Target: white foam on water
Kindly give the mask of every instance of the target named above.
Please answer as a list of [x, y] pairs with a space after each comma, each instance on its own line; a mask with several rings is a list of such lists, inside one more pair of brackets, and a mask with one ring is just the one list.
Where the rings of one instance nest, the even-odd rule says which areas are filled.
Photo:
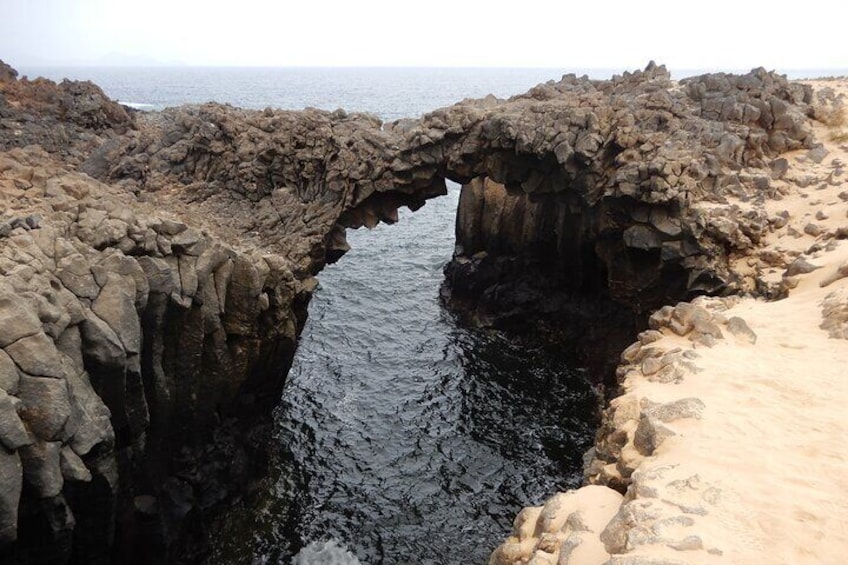
[[119, 101], [119, 104], [132, 108], [140, 110], [151, 110], [156, 106], [153, 104], [144, 103], [136, 102], [129, 102]]
[[295, 565], [362, 565], [356, 556], [341, 545], [335, 540], [331, 540], [313, 542], [303, 548], [293, 559], [292, 564]]

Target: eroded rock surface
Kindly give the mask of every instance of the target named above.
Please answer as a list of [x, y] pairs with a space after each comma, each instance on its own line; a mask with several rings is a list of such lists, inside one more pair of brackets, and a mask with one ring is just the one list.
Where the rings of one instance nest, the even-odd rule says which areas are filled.
[[[458, 249], [447, 275], [453, 296], [466, 299], [479, 318], [562, 317], [579, 303], [625, 305], [631, 319], [658, 306], [703, 293], [774, 290], [753, 273], [740, 272], [731, 265], [786, 218], [759, 205], [775, 195], [774, 179], [787, 173], [778, 160], [783, 151], [816, 148], [806, 117], [812, 111], [812, 90], [759, 69], [743, 76], [709, 75], [674, 84], [664, 68], [655, 66], [603, 82], [566, 76], [508, 100], [469, 100], [413, 120], [383, 124], [371, 115], [318, 111], [247, 111], [212, 103], [147, 114], [129, 113], [89, 83], [18, 79], [14, 70], [0, 64], [0, 383], [4, 396], [0, 397], [0, 542], [9, 561], [98, 563], [191, 559], [206, 516], [262, 475], [269, 410], [278, 400], [318, 271], [347, 250], [344, 229], [395, 221], [398, 206], [416, 207], [445, 191], [445, 177], [465, 184], [457, 225]], [[645, 457], [673, 433], [669, 417], [698, 412], [693, 402], [682, 406], [638, 406], [632, 437], [612, 439], [597, 451], [613, 482], [627, 483], [629, 469], [611, 461], [620, 447]], [[752, 339], [744, 325], [680, 305], [669, 313], [668, 326], [704, 348], [737, 333]], [[573, 510], [571, 533], [535, 521], [533, 549], [542, 552], [597, 528]], [[673, 353], [651, 354], [631, 351], [642, 372], [672, 381], [688, 366]]]
[[[760, 69], [745, 75], [707, 75], [673, 83], [664, 67], [653, 66], [603, 82], [566, 76], [508, 100], [468, 100], [412, 120], [383, 124], [369, 115], [321, 112], [246, 111], [212, 104], [138, 116], [139, 130], [103, 146], [81, 168], [91, 175], [140, 190], [155, 191], [174, 183], [181, 185], [180, 198], [203, 209], [211, 219], [257, 236], [262, 245], [290, 255], [303, 237], [310, 241], [311, 262], [322, 259], [319, 247], [345, 249], [341, 227], [392, 221], [398, 204], [418, 205], [443, 191], [444, 177], [463, 183], [483, 178], [464, 190], [458, 226], [458, 251], [448, 277], [455, 294], [480, 294], [479, 272], [491, 273], [488, 295], [514, 295], [515, 286], [500, 293], [518, 268], [571, 290], [593, 291], [644, 312], [689, 295], [738, 290], [748, 284], [727, 266], [733, 254], [756, 246], [775, 218], [727, 199], [758, 202], [774, 197], [773, 170], [781, 152], [816, 147], [806, 115], [813, 113], [813, 90]], [[334, 215], [325, 212], [342, 208], [329, 241], [321, 241]]]
[[[232, 494], [235, 485], [252, 477], [250, 448], [263, 449], [237, 436], [251, 423], [256, 424], [276, 404], [313, 282], [294, 279], [289, 261], [280, 256], [245, 253], [175, 219], [163, 217], [128, 192], [63, 169], [39, 148], [14, 149], [0, 156], [0, 176], [26, 179], [38, 166], [46, 177], [27, 190], [27, 206], [38, 208], [44, 220], [38, 229], [15, 228], [4, 240], [0, 257], [0, 310], [3, 320], [0, 336], [2, 383], [0, 441], [16, 456], [3, 466], [20, 469], [25, 487], [10, 494], [22, 497], [21, 511], [32, 513], [30, 524], [22, 515], [17, 558], [91, 562], [109, 560], [109, 546], [154, 522], [178, 521], [179, 513], [197, 512]], [[182, 535], [179, 528], [166, 530], [162, 526], [144, 541], [153, 544], [140, 555], [161, 561], [170, 542]], [[68, 518], [60, 523], [42, 518], [42, 506], [59, 507]], [[51, 555], [25, 545], [50, 539]], [[133, 507], [139, 496], [153, 501], [141, 511]], [[6, 541], [14, 539], [14, 528], [9, 526]], [[14, 513], [3, 520], [14, 525]]]

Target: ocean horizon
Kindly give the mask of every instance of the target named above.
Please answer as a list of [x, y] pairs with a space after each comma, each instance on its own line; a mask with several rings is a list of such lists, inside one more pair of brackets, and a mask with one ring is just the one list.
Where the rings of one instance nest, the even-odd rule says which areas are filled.
[[[561, 67], [445, 67], [339, 66], [279, 67], [253, 66], [86, 66], [15, 66], [20, 74], [31, 79], [42, 77], [53, 80], [90, 80], [102, 88], [107, 95], [125, 105], [144, 110], [161, 110], [167, 107], [208, 102], [219, 102], [249, 109], [271, 107], [292, 110], [314, 107], [331, 111], [340, 108], [354, 112], [368, 112], [388, 121], [401, 118], [414, 118], [434, 109], [450, 105], [469, 97], [476, 98], [492, 94], [503, 98], [525, 92], [534, 86], [570, 74], [601, 80], [636, 69]], [[776, 69], [791, 79], [800, 79], [848, 75], [848, 68]], [[678, 80], [711, 72], [747, 73], [752, 69], [669, 68], [672, 78]]]

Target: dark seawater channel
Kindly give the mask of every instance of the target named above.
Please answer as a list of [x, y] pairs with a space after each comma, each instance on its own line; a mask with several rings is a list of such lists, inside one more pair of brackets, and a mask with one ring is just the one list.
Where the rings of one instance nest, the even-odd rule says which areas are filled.
[[522, 342], [494, 331], [460, 328], [438, 298], [445, 263], [451, 258], [454, 242], [453, 226], [459, 191], [455, 185], [447, 196], [430, 202], [415, 214], [403, 209], [398, 225], [348, 232], [353, 250], [319, 275], [321, 284], [310, 305], [310, 314], [276, 417], [278, 443], [283, 458], [275, 482], [242, 531], [229, 536], [250, 535], [251, 541], [230, 539], [241, 551], [218, 553], [218, 562], [286, 563], [296, 551], [295, 563], [443, 564], [482, 563], [508, 533], [516, 513], [522, 506], [538, 504], [555, 491], [580, 484], [582, 453], [591, 445], [597, 400], [583, 374], [559, 348], [551, 344]]
[[[591, 445], [597, 401], [583, 374], [559, 346], [460, 326], [439, 300], [443, 268], [453, 253], [458, 186], [447, 195], [432, 201], [415, 213], [401, 209], [399, 224], [347, 233], [353, 250], [318, 276], [321, 284], [310, 305], [310, 315], [277, 414], [273, 473], [258, 494], [228, 512], [212, 531], [210, 563], [231, 565], [272, 563], [481, 564], [508, 533], [517, 510], [541, 502], [555, 491], [579, 484], [582, 453]], [[20, 70], [27, 74], [95, 80], [110, 96], [146, 109], [213, 100], [250, 108], [301, 108], [305, 106], [372, 112], [386, 120], [414, 116], [468, 97], [517, 94], [568, 71], [548, 69], [379, 69], [45, 68]]]

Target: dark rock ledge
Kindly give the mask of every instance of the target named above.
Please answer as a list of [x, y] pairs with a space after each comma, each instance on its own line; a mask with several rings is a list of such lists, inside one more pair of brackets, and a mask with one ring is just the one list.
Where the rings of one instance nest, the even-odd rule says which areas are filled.
[[760, 69], [743, 76], [708, 75], [673, 84], [664, 68], [654, 66], [604, 82], [567, 76], [508, 100], [469, 100], [413, 120], [384, 124], [370, 115], [317, 111], [248, 111], [211, 103], [137, 115], [111, 101], [93, 84], [22, 79], [0, 62], [0, 453], [0, 561], [15, 563], [143, 563], [200, 559], [207, 518], [242, 495], [265, 473], [270, 411], [278, 400], [319, 270], [347, 250], [344, 229], [395, 221], [398, 206], [416, 207], [445, 192], [445, 177], [465, 184], [457, 220], [457, 252], [446, 273], [451, 299], [478, 322], [525, 328], [542, 322], [570, 333], [594, 333], [602, 340], [611, 314], [635, 327], [656, 307], [696, 295], [740, 292], [775, 293], [755, 275], [733, 272], [731, 259], [758, 243], [776, 218], [738, 205], [778, 197], [771, 182], [781, 152], [815, 146], [806, 117], [813, 114], [811, 90]]

